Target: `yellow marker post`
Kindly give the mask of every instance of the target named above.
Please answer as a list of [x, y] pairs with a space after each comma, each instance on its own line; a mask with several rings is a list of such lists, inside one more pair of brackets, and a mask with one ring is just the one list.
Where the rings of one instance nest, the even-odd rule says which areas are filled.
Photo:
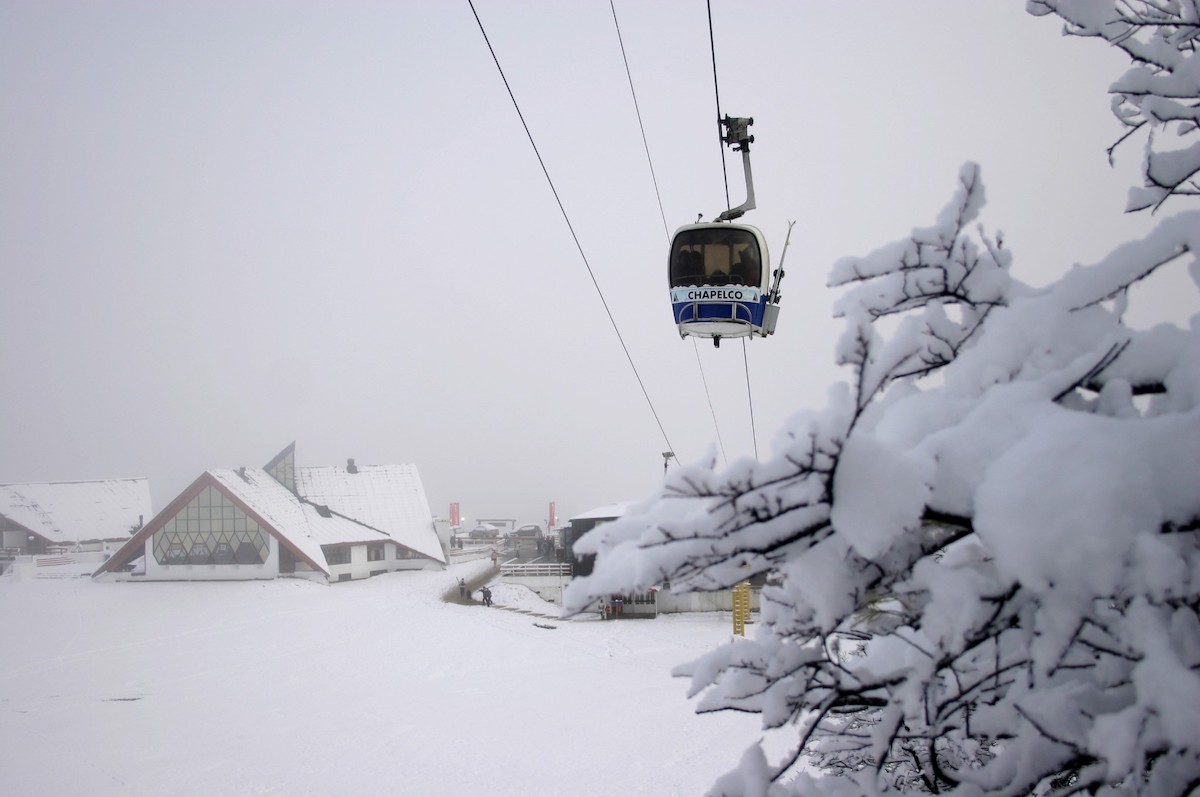
[[751, 594], [749, 581], [743, 581], [732, 588], [733, 633], [745, 637], [745, 625], [751, 610]]

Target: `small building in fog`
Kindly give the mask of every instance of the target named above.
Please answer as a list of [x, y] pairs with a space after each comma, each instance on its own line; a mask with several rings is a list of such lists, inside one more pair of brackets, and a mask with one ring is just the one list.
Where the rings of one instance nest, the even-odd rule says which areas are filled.
[[570, 518], [567, 525], [560, 530], [560, 545], [563, 550], [563, 560], [572, 564], [574, 576], [586, 576], [591, 574], [594, 564], [594, 555], [577, 555], [574, 551], [574, 545], [582, 536], [597, 526], [621, 517], [630, 504], [626, 502], [606, 504]]
[[0, 484], [0, 547], [7, 556], [40, 555], [86, 551], [101, 551], [109, 547], [115, 548], [128, 541], [151, 515], [151, 498], [148, 480], [143, 478]]
[[[663, 581], [644, 592], [610, 596], [609, 601], [622, 600], [622, 617], [651, 617], [666, 613], [732, 611], [734, 594], [730, 589], [674, 594], [670, 589], [670, 582]], [[561, 532], [561, 544], [564, 550], [564, 561], [571, 562], [573, 576], [586, 576], [591, 574], [594, 566], [595, 555], [582, 555], [574, 553], [574, 545], [583, 535], [601, 525], [624, 516], [631, 503], [615, 503], [602, 506], [570, 518], [569, 523]], [[763, 577], [749, 579], [751, 611], [758, 612], [761, 600], [761, 590], [765, 582]]]

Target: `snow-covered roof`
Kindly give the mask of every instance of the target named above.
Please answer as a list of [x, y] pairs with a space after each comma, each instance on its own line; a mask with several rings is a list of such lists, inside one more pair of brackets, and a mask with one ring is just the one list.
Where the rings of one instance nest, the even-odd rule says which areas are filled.
[[207, 472], [228, 491], [259, 516], [313, 562], [323, 567], [326, 561], [321, 546], [322, 542], [310, 533], [308, 517], [300, 500], [266, 471], [258, 468], [241, 468], [237, 469], [214, 469]]
[[622, 516], [630, 506], [631, 502], [617, 502], [603, 505], [583, 513], [571, 517], [570, 521], [581, 520], [608, 519], [614, 519]]
[[119, 540], [129, 538], [151, 515], [151, 499], [148, 481], [145, 477], [88, 481], [0, 484], [0, 514], [53, 543], [64, 544], [95, 540]]
[[389, 536], [352, 519], [333, 514], [328, 517], [324, 516], [318, 508], [311, 504], [304, 504], [303, 509], [308, 522], [309, 535], [321, 545], [331, 545], [368, 542], [379, 542], [389, 540]]
[[[321, 545], [392, 541], [444, 563], [444, 559], [415, 466], [365, 466], [352, 475], [340, 467], [298, 468], [296, 472], [297, 496], [261, 468], [216, 469], [208, 471], [218, 482], [300, 550], [316, 562], [325, 562]], [[327, 517], [316, 505], [330, 509]]]
[[[390, 465], [361, 465], [351, 469], [345, 466], [297, 467], [295, 476], [297, 492], [307, 501], [326, 506], [334, 513], [370, 528], [361, 528], [355, 541], [365, 540], [372, 541], [388, 538], [416, 552], [444, 563], [444, 555], [433, 524], [433, 516], [416, 466], [409, 464]], [[328, 524], [328, 533], [338, 533], [334, 524]], [[370, 530], [383, 533], [373, 535]]]

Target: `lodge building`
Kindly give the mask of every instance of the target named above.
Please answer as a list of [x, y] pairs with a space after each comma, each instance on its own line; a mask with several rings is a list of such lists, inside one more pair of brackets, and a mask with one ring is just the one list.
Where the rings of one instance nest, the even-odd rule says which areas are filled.
[[415, 465], [358, 466], [350, 459], [345, 466], [296, 466], [294, 442], [263, 467], [207, 470], [94, 572], [96, 579], [151, 581], [242, 580], [298, 577], [326, 583], [359, 579], [394, 571], [444, 568], [448, 559], [449, 524], [433, 517]]

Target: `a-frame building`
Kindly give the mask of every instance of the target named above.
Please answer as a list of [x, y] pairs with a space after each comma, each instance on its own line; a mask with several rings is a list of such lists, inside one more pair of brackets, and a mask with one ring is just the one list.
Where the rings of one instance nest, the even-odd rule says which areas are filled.
[[98, 569], [94, 576], [133, 580], [248, 580], [295, 576], [329, 582], [356, 579], [393, 571], [445, 567], [448, 532], [433, 519], [417, 469], [411, 465], [356, 466], [353, 461], [334, 467], [296, 467], [294, 442], [263, 467], [207, 470]]

